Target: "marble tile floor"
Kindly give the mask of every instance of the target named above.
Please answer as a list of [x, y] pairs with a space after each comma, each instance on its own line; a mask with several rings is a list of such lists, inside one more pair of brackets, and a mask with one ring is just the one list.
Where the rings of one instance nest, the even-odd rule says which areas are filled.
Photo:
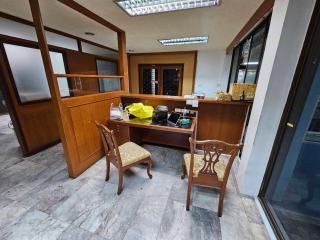
[[188, 213], [185, 208], [187, 180], [180, 180], [181, 169], [180, 164], [183, 151], [175, 149], [149, 145], [143, 145], [152, 153], [153, 165], [153, 179], [148, 179], [145, 166], [136, 167], [127, 172], [124, 181], [124, 189], [121, 195], [117, 197], [117, 173], [115, 167], [111, 168], [111, 178], [109, 182], [104, 182], [105, 172], [105, 162], [103, 158], [74, 180], [68, 177], [61, 144], [57, 145], [31, 157], [22, 158], [17, 141], [14, 134], [0, 134], [0, 239], [17, 239], [21, 240], [38, 239], [79, 239], [83, 240], [130, 239], [148, 240], [157, 239], [217, 239], [221, 240], [250, 239], [268, 239], [265, 227], [252, 199], [240, 196], [237, 192], [233, 176], [229, 179], [222, 218], [217, 218], [218, 194], [215, 190], [194, 186], [192, 208]]

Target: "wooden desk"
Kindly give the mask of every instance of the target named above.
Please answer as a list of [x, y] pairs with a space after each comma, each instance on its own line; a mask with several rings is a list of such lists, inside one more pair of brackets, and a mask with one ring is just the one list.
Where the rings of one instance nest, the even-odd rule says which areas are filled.
[[[224, 141], [233, 144], [237, 144], [241, 141], [243, 134], [247, 116], [252, 103], [251, 102], [235, 101], [220, 101], [208, 98], [206, 99], [200, 99], [198, 108], [187, 107], [198, 111], [197, 128], [197, 140], [207, 140], [212, 139]], [[154, 107], [158, 105], [167, 105], [170, 113], [172, 111], [176, 108], [182, 108], [186, 107], [186, 99], [182, 97], [176, 96], [149, 95], [147, 94], [125, 94], [121, 96], [121, 104], [127, 105], [136, 102], [141, 102], [146, 105], [150, 105]]]
[[114, 120], [108, 120], [108, 127], [114, 131], [118, 144], [120, 145], [128, 141], [131, 141], [140, 144], [143, 142], [155, 143], [156, 144], [164, 145], [189, 149], [189, 143], [188, 138], [195, 136], [196, 125], [197, 123], [196, 118], [193, 118], [192, 124], [190, 128], [188, 129], [150, 124], [145, 124], [137, 123], [132, 121]]

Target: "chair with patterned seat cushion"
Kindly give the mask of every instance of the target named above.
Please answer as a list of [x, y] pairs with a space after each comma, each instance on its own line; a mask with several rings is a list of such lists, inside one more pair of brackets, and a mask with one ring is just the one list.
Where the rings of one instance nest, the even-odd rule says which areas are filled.
[[127, 142], [119, 146], [118, 145], [113, 131], [108, 129], [107, 127], [100, 123], [96, 122], [98, 128], [101, 136], [104, 148], [106, 157], [106, 181], [108, 181], [110, 173], [110, 161], [118, 170], [119, 180], [118, 185], [118, 189], [117, 193], [118, 195], [122, 192], [123, 186], [122, 188], [123, 182], [123, 173], [128, 169], [139, 164], [143, 163], [147, 163], [147, 173], [150, 179], [152, 178], [151, 171], [152, 162], [150, 156], [151, 156], [150, 152], [149, 152], [140, 146], [132, 142]]
[[198, 185], [212, 187], [217, 189], [220, 191], [218, 211], [218, 216], [222, 217], [223, 204], [224, 196], [229, 175], [234, 160], [242, 146], [241, 144], [229, 144], [221, 141], [213, 140], [197, 141], [189, 137], [191, 153], [184, 154], [183, 167], [183, 171], [182, 180], [187, 174], [188, 178], [188, 185], [186, 209], [189, 210], [190, 208], [191, 192], [193, 184]]

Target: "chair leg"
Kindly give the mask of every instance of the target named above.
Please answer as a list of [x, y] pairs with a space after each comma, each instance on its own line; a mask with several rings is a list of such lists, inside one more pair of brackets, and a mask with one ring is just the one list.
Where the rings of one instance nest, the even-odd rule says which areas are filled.
[[183, 176], [182, 174], [181, 179], [184, 179], [187, 174], [186, 166], [184, 160], [182, 162], [182, 166]]
[[108, 181], [109, 180], [110, 172], [110, 161], [106, 160], [106, 176], [105, 181]]
[[188, 186], [187, 197], [186, 206], [186, 210], [189, 211], [190, 209], [191, 194], [192, 188], [192, 184], [189, 180], [188, 182]]
[[118, 184], [118, 189], [117, 194], [120, 195], [123, 189], [122, 184], [123, 186], [123, 173], [120, 169], [119, 171], [119, 175]]
[[225, 187], [221, 187], [223, 188], [220, 190], [219, 200], [218, 211], [218, 217], [221, 217], [222, 216], [223, 206], [225, 191]]
[[152, 179], [151, 169], [152, 165], [152, 162], [150, 158], [149, 161], [146, 163], [148, 164], [147, 169], [147, 173], [150, 179]]

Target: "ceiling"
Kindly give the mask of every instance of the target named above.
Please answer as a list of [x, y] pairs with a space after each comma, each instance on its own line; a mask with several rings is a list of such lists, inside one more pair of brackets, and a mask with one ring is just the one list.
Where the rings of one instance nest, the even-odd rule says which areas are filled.
[[[226, 48], [235, 36], [253, 14], [264, 0], [222, 0], [222, 6], [155, 14], [142, 16], [131, 17], [122, 10], [111, 0], [75, 0], [80, 4], [124, 30], [127, 38], [127, 49], [136, 52], [160, 52], [177, 51], [200, 50], [221, 50]], [[116, 33], [93, 21], [67, 7], [55, 0], [39, 0], [41, 8], [43, 21], [46, 26], [50, 27], [117, 49], [117, 40]], [[9, 14], [32, 21], [31, 11], [27, 0], [0, 0], [0, 10]], [[209, 40], [208, 44], [182, 45], [184, 46], [163, 46], [156, 40], [161, 39], [195, 36], [200, 36], [203, 35], [209, 35]], [[88, 36], [83, 33], [88, 31], [96, 34], [93, 36]]]

